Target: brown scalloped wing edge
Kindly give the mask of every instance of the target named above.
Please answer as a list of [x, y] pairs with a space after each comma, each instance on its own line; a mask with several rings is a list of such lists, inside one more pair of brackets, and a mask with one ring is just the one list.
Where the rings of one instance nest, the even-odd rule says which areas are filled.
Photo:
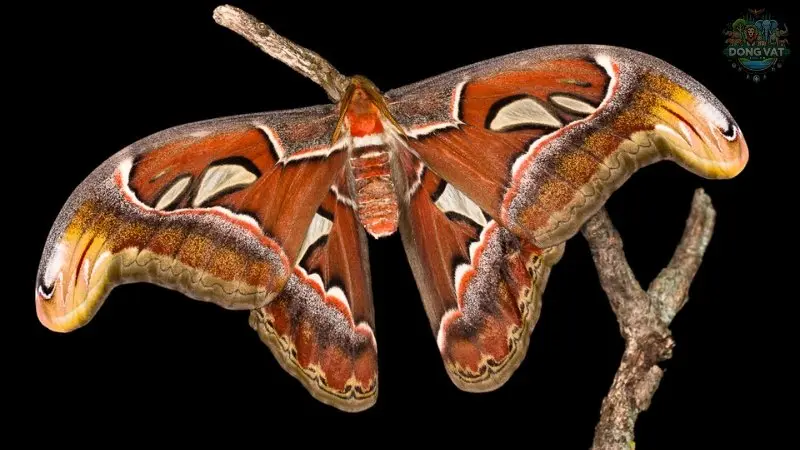
[[280, 295], [265, 307], [251, 311], [249, 323], [268, 347], [283, 369], [301, 382], [312, 396], [322, 402], [348, 412], [358, 412], [370, 408], [377, 400], [378, 378], [377, 347], [371, 327], [364, 322], [355, 324], [347, 306], [335, 295], [325, 294], [313, 279], [302, 273], [302, 269], [297, 269]]
[[494, 390], [506, 383], [525, 358], [531, 335], [540, 315], [542, 297], [552, 268], [563, 256], [564, 244], [542, 250], [528, 244], [523, 244], [507, 230], [492, 222], [482, 234], [481, 246], [472, 261], [478, 264], [469, 268], [461, 275], [458, 290], [460, 309], [448, 311], [442, 318], [438, 340], [444, 363], [451, 380], [462, 390], [473, 392], [484, 392]]

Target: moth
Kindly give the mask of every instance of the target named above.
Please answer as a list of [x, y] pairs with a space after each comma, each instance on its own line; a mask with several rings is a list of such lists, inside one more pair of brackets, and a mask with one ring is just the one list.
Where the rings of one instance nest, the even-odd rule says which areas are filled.
[[[749, 152], [740, 128], [720, 101], [696, 80], [656, 57], [629, 49], [598, 45], [568, 45], [536, 48], [477, 63], [413, 84], [383, 92], [364, 76], [343, 77], [302, 48], [286, 61], [296, 69], [304, 57], [320, 67], [306, 74], [327, 89], [334, 102], [285, 111], [238, 115], [177, 126], [142, 139], [115, 153], [77, 186], [56, 218], [43, 251], [35, 288], [36, 314], [45, 328], [64, 333], [88, 324], [116, 285], [148, 282], [230, 310], [249, 310], [249, 323], [283, 367], [318, 400], [344, 411], [361, 411], [375, 404], [378, 391], [378, 356], [367, 240], [400, 234], [445, 370], [457, 388], [471, 392], [491, 391], [505, 384], [524, 359], [550, 272], [561, 257], [566, 242], [636, 170], [659, 161], [671, 161], [704, 178], [729, 179], [743, 171]], [[285, 44], [269, 29], [235, 8], [219, 7], [214, 17], [269, 50]]]

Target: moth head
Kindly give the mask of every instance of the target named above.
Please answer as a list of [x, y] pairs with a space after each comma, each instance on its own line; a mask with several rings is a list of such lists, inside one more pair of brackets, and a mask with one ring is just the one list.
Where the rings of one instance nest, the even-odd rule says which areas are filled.
[[49, 253], [44, 255], [36, 281], [35, 304], [38, 318], [42, 324], [52, 331], [67, 332], [77, 329], [90, 321], [100, 307], [109, 290], [109, 271], [115, 259], [105, 248], [105, 240], [91, 232], [83, 233], [73, 233], [68, 229], [61, 241], [51, 249]]
[[749, 150], [741, 130], [728, 111], [708, 90], [697, 84], [692, 84], [688, 90], [670, 81], [658, 80], [653, 95], [652, 105], [649, 112], [657, 119], [654, 128], [655, 141], [660, 148], [666, 151], [668, 157], [694, 173], [707, 178], [718, 179], [733, 178], [743, 170], [749, 160]]
[[403, 135], [402, 127], [398, 124], [390, 112], [384, 97], [376, 85], [363, 76], [357, 75], [351, 78], [347, 89], [339, 104], [340, 116], [332, 138], [332, 143], [336, 143], [343, 134], [361, 135], [377, 133], [382, 133], [387, 124]]

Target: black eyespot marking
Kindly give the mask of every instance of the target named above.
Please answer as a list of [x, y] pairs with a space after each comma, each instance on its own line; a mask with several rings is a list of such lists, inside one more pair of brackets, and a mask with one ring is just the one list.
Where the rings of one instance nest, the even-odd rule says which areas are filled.
[[731, 122], [727, 122], [727, 126], [724, 130], [720, 129], [722, 133], [722, 134], [726, 139], [731, 140], [735, 139], [736, 135], [736, 131], [734, 126]]
[[54, 292], [55, 286], [55, 282], [49, 285], [43, 281], [45, 280], [40, 277], [38, 289], [44, 300], [49, 300], [52, 296]]

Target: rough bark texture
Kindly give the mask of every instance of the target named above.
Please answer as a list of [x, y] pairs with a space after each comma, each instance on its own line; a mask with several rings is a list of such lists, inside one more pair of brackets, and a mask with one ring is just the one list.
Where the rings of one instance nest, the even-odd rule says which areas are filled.
[[589, 244], [602, 286], [618, 319], [625, 346], [623, 357], [609, 392], [602, 404], [599, 422], [596, 427], [592, 449], [630, 449], [634, 447], [634, 427], [639, 413], [647, 409], [663, 375], [658, 363], [670, 358], [674, 343], [668, 326], [687, 300], [688, 291], [712, 235], [716, 214], [709, 197], [701, 190], [696, 190], [691, 211], [681, 240], [669, 264], [650, 285], [647, 291], [641, 288], [625, 258], [622, 240], [605, 210], [601, 210], [584, 225], [582, 232]]

